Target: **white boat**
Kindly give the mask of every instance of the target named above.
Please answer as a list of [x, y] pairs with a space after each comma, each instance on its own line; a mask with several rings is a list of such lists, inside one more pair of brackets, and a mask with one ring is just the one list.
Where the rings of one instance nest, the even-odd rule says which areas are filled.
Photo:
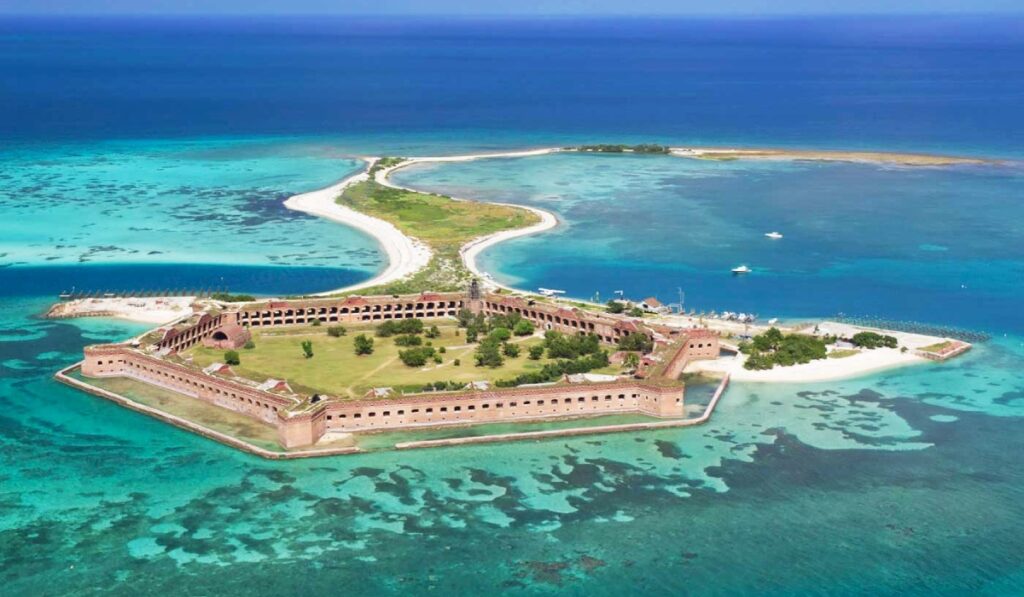
[[745, 265], [741, 265], [734, 268], [730, 271], [735, 275], [751, 273], [752, 269]]
[[775, 240], [784, 238], [782, 234], [776, 231], [772, 231], [772, 232], [765, 233], [765, 237]]
[[546, 297], [553, 297], [561, 294], [565, 294], [565, 290], [560, 290], [544, 288], [543, 287], [538, 289], [540, 294]]

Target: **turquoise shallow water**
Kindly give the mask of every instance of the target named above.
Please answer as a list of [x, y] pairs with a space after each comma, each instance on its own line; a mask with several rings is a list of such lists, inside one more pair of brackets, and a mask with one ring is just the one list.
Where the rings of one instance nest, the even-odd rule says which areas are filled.
[[[458, 196], [523, 203], [554, 211], [562, 226], [544, 235], [520, 238], [489, 249], [479, 262], [501, 280], [527, 288], [564, 288], [571, 296], [611, 298], [617, 289], [636, 299], [654, 295], [665, 303], [678, 301], [678, 289], [682, 288], [687, 309], [753, 312], [766, 317], [830, 316], [840, 313], [1024, 333], [1024, 317], [1019, 308], [1023, 268], [1024, 170], [1019, 163], [980, 167], [908, 168], [858, 164], [782, 162], [709, 162], [659, 156], [560, 155], [419, 166], [396, 173], [397, 182]], [[729, 270], [743, 263], [755, 270], [750, 276], [733, 277]], [[785, 238], [775, 241], [763, 237], [768, 231], [781, 231]]]
[[114, 263], [224, 263], [229, 252], [231, 264], [245, 265], [342, 266], [363, 274], [376, 272], [382, 265], [376, 242], [361, 233], [286, 209], [282, 203], [289, 195], [326, 186], [361, 167], [362, 163], [337, 148], [311, 142], [209, 139], [200, 141], [105, 142], [86, 145], [47, 146], [25, 145], [6, 152], [0, 160], [0, 266]]
[[[1000, 335], [951, 363], [916, 367], [849, 381], [802, 386], [734, 384], [710, 424], [693, 429], [440, 449], [278, 463], [253, 458], [56, 384], [51, 372], [77, 359], [84, 344], [128, 337], [142, 326], [99, 320], [53, 322], [35, 319], [63, 280], [41, 275], [27, 291], [9, 290], [0, 301], [0, 574], [4, 594], [147, 593], [237, 594], [345, 591], [350, 594], [471, 592], [624, 594], [634, 592], [749, 594], [1019, 594], [1024, 588], [1019, 539], [1024, 528], [1021, 417], [1024, 413], [1024, 335]], [[501, 276], [540, 251], [567, 257], [586, 246], [598, 268], [635, 281], [638, 294], [658, 277], [630, 273], [651, 251], [637, 243], [637, 220], [620, 216], [622, 208], [677, 202], [720, 232], [765, 209], [741, 179], [788, 177], [788, 198], [798, 206], [776, 208], [789, 242], [757, 256], [768, 280], [828, 279], [881, 259], [955, 269], [999, 255], [1014, 267], [1020, 258], [1011, 220], [969, 213], [992, 238], [963, 234], [934, 239], [949, 223], [911, 222], [894, 236], [896, 226], [841, 204], [809, 220], [806, 196], [851, 167], [713, 165], [596, 157], [592, 160], [495, 161], [410, 172], [401, 179], [480, 197], [527, 201], [555, 210], [569, 222], [561, 231], [497, 248], [484, 258]], [[281, 197], [345, 175], [352, 147], [299, 155], [323, 141], [259, 140], [260, 158], [223, 141], [186, 142], [191, 168], [204, 178], [172, 201], [220, 188], [230, 213], [246, 211], [233, 188], [245, 188], [245, 169], [275, 169], [282, 180], [254, 193], [269, 211]], [[233, 233], [246, 263], [273, 264], [271, 257], [337, 246], [314, 261], [326, 271], [359, 268], [374, 246], [336, 225], [277, 217], [253, 222], [258, 249]], [[140, 284], [199, 274], [148, 249], [194, 258], [185, 240], [211, 231], [202, 213], [176, 220], [159, 236], [123, 232], [144, 216], [127, 200], [105, 206], [112, 216], [101, 232], [121, 245], [146, 248], [123, 258], [138, 268], [164, 263], [156, 281], [135, 273]], [[686, 220], [665, 217], [641, 234], [646, 243], [676, 247], [658, 268], [714, 275], [759, 242], [760, 221], [720, 242], [690, 240]], [[860, 186], [832, 199], [891, 197], [893, 177], [904, 175], [980, 202], [999, 200], [989, 185], [1018, 185], [1014, 172], [891, 171], [862, 169], [850, 174]], [[111, 151], [108, 144], [81, 145], [74, 163], [95, 163], [137, 152], [175, 163], [161, 143]], [[732, 207], [704, 206], [680, 191], [681, 182], [719, 170], [718, 185], [706, 191]], [[980, 277], [981, 296], [1020, 298], [1013, 281]], [[694, 301], [754, 300], [760, 294], [688, 289]], [[4, 272], [36, 271], [53, 249], [42, 244]], [[799, 296], [760, 292], [763, 301], [786, 313], [799, 311]], [[922, 313], [926, 320], [971, 325], [939, 304]], [[57, 238], [76, 233], [77, 221], [54, 217], [46, 231]], [[67, 148], [35, 148], [33, 161], [61, 163]], [[117, 183], [138, 188], [154, 174], [139, 166]], [[269, 276], [243, 278], [253, 292], [271, 292]], [[1014, 312], [1000, 309], [984, 328], [1006, 320], [1012, 333]], [[233, 259], [221, 254], [208, 267], [235, 271]], [[592, 226], [609, 240], [602, 245], [580, 233]], [[821, 285], [821, 297], [839, 296], [840, 282]], [[123, 276], [114, 264], [91, 263], [88, 268]], [[919, 276], [926, 288], [941, 288], [942, 276]], [[316, 276], [285, 278], [298, 291]], [[233, 231], [249, 227], [231, 219], [218, 225]], [[853, 255], [850, 238], [871, 238]], [[914, 249], [926, 240], [949, 250]], [[966, 186], [960, 177], [977, 177], [977, 187]], [[914, 184], [899, 197], [916, 198]], [[214, 215], [221, 203], [201, 204]], [[410, 149], [431, 154], [428, 144]], [[274, 235], [280, 225], [294, 234]]]

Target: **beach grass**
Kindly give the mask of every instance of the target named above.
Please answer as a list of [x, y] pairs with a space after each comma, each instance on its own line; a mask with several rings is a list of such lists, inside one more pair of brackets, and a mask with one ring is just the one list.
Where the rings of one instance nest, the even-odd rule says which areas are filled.
[[852, 349], [838, 349], [832, 351], [828, 353], [828, 358], [833, 359], [837, 359], [846, 358], [860, 354], [860, 351]]
[[939, 354], [940, 353], [951, 346], [954, 343], [950, 341], [944, 341], [925, 346], [919, 347], [918, 350], [922, 352], [933, 353]]
[[[232, 368], [237, 375], [259, 381], [271, 378], [286, 379], [294, 390], [306, 393], [318, 393], [341, 397], [361, 398], [372, 388], [389, 387], [399, 391], [419, 392], [424, 384], [442, 381], [466, 383], [474, 381], [493, 381], [537, 370], [552, 360], [545, 358], [530, 361], [527, 357], [528, 348], [542, 342], [538, 336], [514, 339], [521, 346], [521, 356], [514, 358], [506, 357], [503, 365], [497, 368], [475, 367], [474, 359], [475, 344], [466, 344], [463, 330], [459, 330], [450, 319], [430, 322], [439, 326], [440, 337], [430, 340], [435, 348], [445, 347], [441, 365], [431, 362], [425, 367], [409, 367], [400, 361], [398, 353], [404, 348], [396, 345], [394, 337], [374, 339], [374, 353], [357, 357], [354, 348], [354, 337], [361, 333], [373, 336], [372, 328], [350, 328], [346, 337], [329, 337], [324, 327], [298, 327], [286, 330], [253, 330], [254, 349], [239, 351], [241, 363]], [[194, 365], [201, 367], [223, 360], [224, 351], [199, 346], [189, 350], [184, 356], [192, 358]], [[314, 354], [313, 358], [305, 359], [301, 345], [303, 340], [312, 341]], [[454, 365], [455, 358], [460, 360], [460, 365]]]
[[344, 206], [391, 223], [403, 233], [424, 243], [432, 250], [433, 257], [427, 266], [409, 278], [374, 288], [360, 290], [364, 294], [401, 294], [428, 291], [451, 291], [464, 289], [472, 276], [460, 259], [459, 249], [472, 240], [498, 232], [530, 226], [540, 221], [538, 216], [529, 210], [503, 205], [472, 201], [455, 200], [447, 196], [393, 188], [368, 180], [346, 187], [336, 201]]

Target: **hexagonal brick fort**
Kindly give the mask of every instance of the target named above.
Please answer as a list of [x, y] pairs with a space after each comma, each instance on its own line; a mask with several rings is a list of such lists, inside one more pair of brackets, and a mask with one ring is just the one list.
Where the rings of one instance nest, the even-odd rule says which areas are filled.
[[[146, 334], [150, 341], [87, 346], [80, 366], [83, 377], [126, 377], [159, 387], [269, 423], [277, 428], [280, 445], [288, 449], [313, 445], [329, 430], [357, 432], [628, 413], [637, 413], [660, 418], [683, 418], [685, 385], [678, 379], [689, 360], [718, 358], [719, 336], [705, 329], [681, 329], [645, 324], [643, 320], [565, 306], [542, 299], [481, 291], [474, 282], [467, 292], [282, 300], [235, 304], [194, 314], [189, 320]], [[374, 399], [338, 399], [328, 396], [309, 397], [292, 392], [284, 381], [259, 383], [190, 366], [172, 356], [199, 343], [220, 348], [238, 348], [248, 340], [250, 329], [308, 325], [316, 319], [325, 324], [374, 322], [406, 318], [454, 318], [463, 308], [484, 315], [516, 313], [543, 330], [554, 330], [568, 334], [595, 334], [603, 343], [613, 344], [629, 333], [646, 333], [655, 343], [655, 350], [645, 358], [636, 375], [598, 382], [565, 379], [552, 385], [410, 394]]]

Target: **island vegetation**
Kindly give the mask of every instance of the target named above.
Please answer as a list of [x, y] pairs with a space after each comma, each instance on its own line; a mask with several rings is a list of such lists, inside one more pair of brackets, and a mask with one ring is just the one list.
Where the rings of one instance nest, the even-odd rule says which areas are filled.
[[883, 335], [875, 332], [867, 331], [861, 331], [851, 337], [851, 343], [859, 348], [872, 349], [883, 347], [890, 348], [897, 348], [898, 342], [896, 337], [889, 335]]
[[763, 370], [772, 369], [775, 365], [786, 366], [808, 363], [813, 360], [827, 358], [827, 344], [835, 341], [833, 337], [824, 338], [801, 334], [784, 334], [777, 328], [773, 327], [768, 330], [739, 345], [739, 350], [747, 356], [744, 367], [749, 370]]
[[655, 154], [669, 154], [671, 150], [670, 147], [656, 144], [639, 144], [635, 145], [617, 144], [596, 144], [594, 145], [584, 145], [572, 148], [573, 150], [582, 152], [603, 153], [628, 153]]
[[[406, 279], [372, 288], [359, 290], [360, 294], [406, 294], [427, 291], [442, 292], [463, 290], [473, 277], [460, 258], [459, 249], [471, 240], [497, 232], [529, 226], [539, 222], [539, 217], [527, 209], [481, 202], [457, 200], [445, 195], [424, 193], [394, 188], [369, 180], [346, 187], [337, 201], [342, 205], [393, 224], [403, 233], [424, 243], [432, 252], [432, 257], [427, 266]], [[394, 158], [384, 158], [379, 163]]]
[[251, 302], [257, 300], [253, 295], [245, 294], [232, 294], [225, 292], [215, 292], [210, 295], [210, 299], [217, 301], [233, 303], [236, 302]]

